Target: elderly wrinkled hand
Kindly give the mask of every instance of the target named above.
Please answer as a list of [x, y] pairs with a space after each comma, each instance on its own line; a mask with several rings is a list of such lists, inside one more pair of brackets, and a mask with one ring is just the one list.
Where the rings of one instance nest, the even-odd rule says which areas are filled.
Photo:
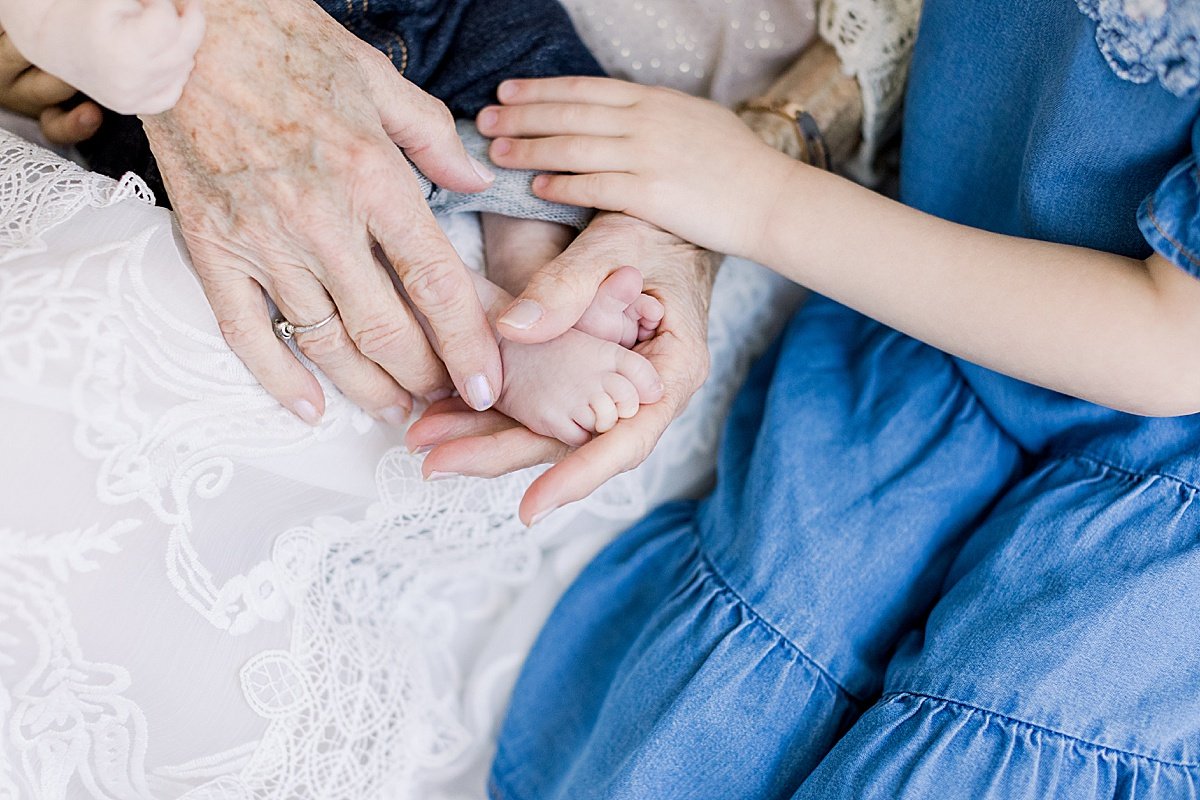
[[[435, 222], [400, 147], [431, 180], [452, 191], [474, 192], [488, 187], [492, 175], [465, 153], [446, 107], [402, 78], [388, 58], [355, 37], [309, 0], [264, 0], [254, 3], [207, 0], [207, 34], [181, 101], [172, 111], [143, 120], [199, 276], [227, 342], [271, 394], [304, 420], [315, 425], [323, 415], [324, 397], [318, 382], [276, 335], [263, 290], [297, 331], [294, 342], [351, 400], [380, 419], [397, 424], [409, 415], [413, 395], [447, 395], [451, 382], [476, 410], [490, 408], [503, 381], [497, 345], [463, 264]], [[447, 362], [444, 366], [401, 296], [395, 278], [427, 321]], [[379, 262], [376, 245], [390, 265]]]
[[[655, 366], [664, 385], [664, 398], [577, 449], [535, 434], [496, 411], [476, 414], [456, 398], [436, 403], [409, 430], [406, 442], [414, 450], [430, 450], [423, 466], [425, 476], [455, 474], [492, 477], [539, 464], [555, 463], [529, 487], [519, 509], [521, 519], [530, 525], [557, 508], [588, 496], [611, 477], [640, 465], [707, 377], [709, 365], [707, 342], [708, 307], [716, 271], [713, 255], [643, 222], [618, 214], [602, 214], [563, 254], [536, 274], [513, 307], [516, 326], [499, 324], [504, 336], [531, 343], [551, 340], [572, 326], [591, 302], [600, 283], [622, 265], [636, 265], [644, 274], [646, 291], [661, 300], [666, 313], [655, 337], [634, 348]], [[519, 313], [536, 306], [537, 315]]]

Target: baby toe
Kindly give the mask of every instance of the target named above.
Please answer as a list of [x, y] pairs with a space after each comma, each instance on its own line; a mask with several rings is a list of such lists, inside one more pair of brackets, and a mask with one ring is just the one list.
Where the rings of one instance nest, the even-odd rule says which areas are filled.
[[634, 303], [642, 292], [643, 288], [643, 276], [639, 270], [631, 266], [623, 266], [612, 273], [603, 281], [598, 290], [598, 295], [603, 295], [618, 302], [623, 306], [628, 306]]
[[614, 428], [619, 418], [616, 405], [613, 399], [606, 393], [598, 393], [590, 399], [589, 404], [596, 417], [595, 432], [601, 434], [605, 433]]
[[619, 419], [627, 419], [633, 417], [640, 407], [640, 398], [637, 390], [629, 380], [620, 374], [612, 374], [604, 377], [602, 384], [605, 391], [614, 402]]
[[592, 430], [586, 430], [575, 421], [571, 419], [553, 427], [553, 437], [571, 447], [581, 447], [592, 439]]
[[638, 315], [640, 325], [645, 328], [653, 330], [660, 325], [665, 315], [665, 308], [659, 300], [647, 294], [642, 294], [633, 302], [633, 307]]
[[596, 427], [596, 417], [595, 413], [590, 406], [583, 406], [576, 409], [571, 416], [572, 421], [577, 424], [580, 428], [590, 432], [594, 432]]
[[662, 398], [664, 389], [662, 381], [655, 368], [646, 358], [631, 350], [623, 350], [618, 357], [617, 371], [631, 382], [638, 392], [641, 404], [653, 404]]

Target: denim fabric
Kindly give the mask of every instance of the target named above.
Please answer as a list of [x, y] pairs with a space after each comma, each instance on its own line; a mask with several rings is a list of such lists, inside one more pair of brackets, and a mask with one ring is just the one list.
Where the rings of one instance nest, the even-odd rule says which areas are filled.
[[[1182, 268], [1200, 277], [1200, 166], [1195, 155], [1174, 168], [1156, 192], [1145, 200], [1139, 210], [1139, 224], [1143, 234], [1154, 249]], [[1193, 136], [1196, 152], [1200, 152], [1200, 122]]]
[[[947, 355], [821, 297], [801, 311], [743, 389], [726, 428], [715, 491], [704, 502], [663, 508], [603, 552], [570, 589], [548, 622], [517, 684], [493, 771], [491, 794], [505, 800], [564, 800], [568, 798], [926, 799], [1200, 798], [1200, 489], [1200, 417], [1145, 420], [1015, 381]], [[927, 0], [909, 89], [901, 197], [920, 209], [984, 229], [1147, 257], [1154, 247], [1183, 268], [1196, 247], [1193, 133], [1200, 117], [1200, 93], [1174, 95], [1161, 81], [1131, 82], [1105, 59], [1090, 6], [1070, 0]], [[1143, 237], [1138, 210], [1147, 199], [1179, 249]], [[1197, 3], [1139, 5], [1184, 14], [1200, 14]]]
[[580, 40], [564, 8], [555, 0], [372, 0], [369, 4], [343, 0], [319, 0], [320, 6], [354, 33], [386, 54], [407, 78], [444, 102], [456, 117], [472, 117], [485, 105], [493, 101], [496, 86], [506, 78], [604, 74], [600, 66]]

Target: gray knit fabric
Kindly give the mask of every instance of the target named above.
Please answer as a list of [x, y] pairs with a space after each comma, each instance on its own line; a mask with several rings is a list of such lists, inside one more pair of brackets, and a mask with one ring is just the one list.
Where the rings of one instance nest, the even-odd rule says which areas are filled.
[[414, 166], [414, 171], [431, 209], [438, 213], [469, 212], [488, 212], [515, 218], [539, 220], [563, 224], [581, 230], [586, 227], [594, 215], [594, 210], [552, 203], [534, 196], [531, 190], [531, 181], [539, 172], [503, 169], [493, 164], [488, 156], [489, 141], [479, 133], [473, 121], [458, 120], [457, 129], [468, 153], [495, 172], [496, 180], [490, 188], [478, 194], [462, 194], [446, 190], [433, 184]]

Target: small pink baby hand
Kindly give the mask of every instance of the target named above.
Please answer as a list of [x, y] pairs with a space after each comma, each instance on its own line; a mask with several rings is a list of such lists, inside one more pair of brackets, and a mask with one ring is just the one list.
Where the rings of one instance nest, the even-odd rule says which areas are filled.
[[14, 0], [0, 0], [10, 36], [19, 49], [32, 63], [115, 111], [128, 114], [156, 114], [171, 108], [180, 98], [194, 65], [196, 53], [204, 37], [204, 17], [198, 0], [185, 0], [177, 7], [175, 0], [52, 0], [44, 4], [28, 4]]
[[195, 57], [204, 35], [204, 19], [199, 0], [185, 0], [177, 6], [175, 0], [136, 0], [137, 9], [122, 10], [113, 22], [108, 46], [103, 49], [106, 67], [93, 73], [98, 77], [95, 88], [81, 87], [98, 102], [121, 113], [150, 115], [160, 113], [173, 107], [179, 99], [194, 67]]

